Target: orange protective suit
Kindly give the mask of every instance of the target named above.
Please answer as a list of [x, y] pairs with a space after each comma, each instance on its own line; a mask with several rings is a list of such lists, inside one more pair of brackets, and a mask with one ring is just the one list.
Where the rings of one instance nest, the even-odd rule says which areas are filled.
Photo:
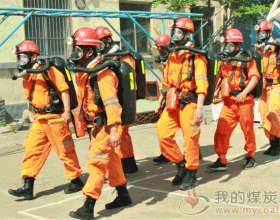
[[[109, 141], [110, 139], [110, 132], [105, 130], [103, 125], [98, 128], [96, 136], [91, 138], [90, 146], [90, 150], [87, 163], [89, 175], [87, 182], [83, 190], [84, 195], [97, 199], [100, 197], [105, 176], [109, 183], [109, 185], [113, 187], [125, 184], [127, 182], [122, 169], [121, 161], [115, 150], [111, 145]], [[122, 133], [121, 118], [122, 110], [117, 97], [118, 78], [112, 71], [107, 68], [98, 72], [97, 79], [101, 97], [103, 101], [107, 118], [107, 125], [109, 130], [112, 124], [120, 124], [118, 129], [122, 138]], [[79, 104], [84, 98], [83, 109], [86, 116], [92, 119], [99, 113], [103, 111], [101, 108], [94, 103], [94, 93], [90, 84], [89, 80], [85, 80], [88, 78], [88, 74], [82, 73], [76, 73], [77, 85], [79, 86], [78, 91], [83, 92], [83, 95], [78, 94]], [[96, 57], [88, 66], [88, 68], [93, 68], [103, 59]]]
[[[181, 127], [184, 137], [184, 143], [183, 147], [186, 161], [186, 168], [190, 170], [194, 170], [198, 168], [199, 162], [199, 145], [198, 141], [200, 134], [200, 125], [194, 125], [194, 114], [197, 107], [197, 103], [189, 103], [183, 107], [183, 108], [173, 112], [169, 112], [165, 109], [164, 109], [157, 124], [157, 130], [160, 148], [163, 156], [172, 161], [179, 164], [184, 158], [182, 153], [174, 138], [175, 134]], [[168, 88], [175, 87], [182, 91], [183, 96], [187, 96], [191, 90], [196, 89], [196, 94], [202, 94], [207, 95], [208, 88], [207, 71], [207, 59], [201, 55], [195, 55], [194, 64], [194, 76], [189, 80], [187, 79], [189, 68], [190, 51], [184, 50], [179, 52], [175, 51], [169, 55], [167, 63], [163, 69], [162, 86]]]
[[277, 55], [275, 50], [275, 46], [269, 45], [267, 50], [264, 52], [262, 48], [258, 49], [263, 58], [263, 66], [265, 82], [268, 80], [273, 80], [273, 85], [268, 85], [264, 82], [263, 94], [259, 101], [259, 111], [261, 115], [262, 120], [262, 124], [264, 129], [265, 134], [269, 140], [274, 140], [274, 136], [280, 139], [280, 125], [279, 121], [280, 111], [280, 84], [277, 82], [280, 77], [280, 69], [276, 65], [277, 59]]
[[[49, 119], [56, 119], [61, 117], [59, 115], [52, 113], [41, 113], [43, 114], [36, 113], [33, 125], [29, 132], [27, 137], [24, 142], [25, 152], [22, 168], [22, 178], [32, 177], [36, 177], [39, 173], [47, 158], [52, 148], [53, 148], [58, 156], [64, 164], [66, 175], [70, 180], [75, 179], [81, 175], [81, 168], [76, 153], [74, 144], [69, 126], [64, 123], [54, 124], [50, 125], [47, 123]], [[37, 74], [37, 78], [35, 82], [32, 101], [32, 105], [38, 109], [42, 109], [46, 107], [50, 104], [50, 98], [48, 94], [48, 88], [42, 74]], [[65, 81], [63, 74], [54, 67], [51, 67], [48, 72], [49, 78], [60, 92], [65, 91], [69, 89], [68, 85]], [[33, 80], [36, 74], [29, 74], [24, 77], [23, 84], [25, 96], [30, 101]]]
[[[256, 149], [256, 145], [254, 129], [254, 95], [248, 95], [243, 103], [236, 103], [236, 96], [230, 95], [229, 97], [224, 99], [224, 104], [222, 108], [218, 122], [217, 127], [214, 138], [214, 147], [215, 151], [221, 159], [223, 164], [227, 164], [226, 155], [227, 151], [229, 147], [229, 141], [231, 134], [239, 121], [245, 137], [245, 145], [244, 149], [249, 153], [245, 156], [255, 158], [254, 153]], [[233, 90], [242, 90], [239, 83], [240, 81], [240, 68], [242, 68], [242, 74], [244, 81], [244, 86], [247, 86], [252, 76], [256, 76], [260, 80], [260, 75], [257, 69], [257, 65], [255, 60], [251, 60], [253, 61], [247, 63], [248, 79], [245, 75], [240, 63], [236, 68], [233, 74], [233, 78], [229, 84], [229, 88]], [[229, 78], [232, 73], [234, 64], [237, 61], [229, 62], [222, 62], [218, 75], [220, 75], [224, 80]]]

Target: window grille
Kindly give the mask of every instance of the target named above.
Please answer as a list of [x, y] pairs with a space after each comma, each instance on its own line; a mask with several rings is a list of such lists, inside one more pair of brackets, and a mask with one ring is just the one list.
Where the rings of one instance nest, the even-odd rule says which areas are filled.
[[[67, 35], [66, 36], [67, 30], [67, 18], [61, 17], [42, 17], [32, 16], [25, 24], [25, 36], [26, 40], [30, 40], [35, 42], [38, 46], [41, 52], [42, 56], [48, 57], [51, 56], [61, 56], [65, 57], [68, 56], [67, 45], [65, 40]], [[23, 0], [23, 6], [27, 8], [37, 8], [60, 9], [67, 9], [68, 4], [68, 0]]]
[[[120, 26], [121, 34], [125, 39], [137, 52], [144, 53], [148, 53], [148, 39], [147, 35], [128, 18], [120, 18]], [[120, 11], [145, 11], [149, 12], [151, 7], [147, 4], [127, 3], [120, 3]], [[150, 19], [140, 18], [136, 18], [135, 20], [146, 30], [149, 32], [150, 26]], [[123, 42], [122, 43], [122, 49], [125, 50], [129, 50], [128, 46]]]

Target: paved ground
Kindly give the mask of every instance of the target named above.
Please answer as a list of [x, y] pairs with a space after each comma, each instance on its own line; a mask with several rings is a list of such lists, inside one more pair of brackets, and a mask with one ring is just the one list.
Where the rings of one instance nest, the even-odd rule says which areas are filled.
[[[216, 121], [202, 126], [202, 132], [200, 141], [203, 158], [199, 167], [198, 176], [200, 183], [197, 189], [200, 198], [197, 205], [192, 209], [185, 199], [187, 192], [178, 190], [178, 187], [172, 186], [171, 181], [176, 173], [174, 164], [154, 165], [151, 159], [160, 154], [157, 138], [155, 124], [149, 124], [131, 127], [130, 131], [135, 149], [135, 155], [139, 169], [138, 173], [127, 176], [129, 191], [134, 204], [124, 209], [118, 209], [111, 211], [105, 210], [104, 205], [115, 198], [116, 192], [105, 183], [101, 197], [94, 209], [96, 219], [232, 219], [279, 219], [280, 188], [279, 181], [279, 171], [280, 157], [263, 156], [263, 152], [268, 146], [268, 142], [257, 123], [255, 127], [257, 142], [257, 148], [256, 157], [258, 166], [250, 170], [242, 170], [245, 155], [244, 146], [244, 137], [239, 125], [233, 133], [228, 154], [229, 158], [228, 171], [224, 172], [212, 173], [206, 171], [206, 166], [215, 161], [217, 157], [213, 149], [213, 139], [216, 126]], [[8, 189], [15, 189], [22, 186], [21, 177], [21, 163], [24, 152], [22, 145], [23, 141], [27, 134], [28, 130], [19, 131], [13, 134], [10, 129], [0, 129], [0, 164], [1, 170], [0, 191], [1, 195], [0, 204], [0, 219], [72, 219], [68, 216], [69, 211], [75, 210], [83, 204], [85, 198], [80, 192], [67, 196], [63, 191], [69, 182], [64, 173], [63, 165], [52, 150], [46, 163], [35, 181], [35, 200], [27, 201], [12, 196], [7, 193]], [[87, 138], [75, 139], [76, 148], [83, 171], [82, 180], [86, 181], [88, 175], [86, 165], [89, 141]], [[181, 132], [177, 132], [176, 139], [179, 145], [182, 146], [183, 141]]]

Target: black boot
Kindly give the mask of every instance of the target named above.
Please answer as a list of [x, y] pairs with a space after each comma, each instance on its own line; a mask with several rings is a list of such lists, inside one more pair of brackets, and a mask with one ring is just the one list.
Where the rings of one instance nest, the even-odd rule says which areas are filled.
[[123, 170], [125, 175], [128, 174], [134, 173], [138, 171], [138, 169], [134, 156], [133, 157], [125, 158], [121, 159], [122, 165]]
[[178, 163], [176, 163], [176, 164], [178, 171], [178, 172], [175, 177], [172, 181], [172, 184], [175, 185], [180, 185], [182, 182], [185, 175], [186, 175], [185, 160], [182, 161]]
[[129, 169], [128, 165], [127, 158], [122, 158], [121, 160], [123, 171], [125, 175], [129, 173]]
[[276, 148], [277, 147], [276, 143], [277, 145], [277, 141], [273, 140], [270, 140], [270, 147], [266, 150], [264, 151], [264, 155], [271, 155], [272, 150]]
[[71, 180], [71, 182], [65, 190], [64, 189], [65, 194], [69, 194], [77, 192], [83, 189], [84, 185], [80, 178], [79, 177], [73, 180]]
[[198, 185], [198, 182], [196, 176], [197, 170], [190, 170], [186, 169], [186, 174], [182, 182], [182, 183], [179, 187], [180, 190], [189, 190]]
[[271, 151], [271, 156], [279, 156], [280, 154], [280, 143], [279, 138], [276, 138], [275, 136], [275, 146]]
[[97, 200], [92, 198], [88, 196], [87, 195], [85, 202], [83, 206], [75, 211], [72, 211], [68, 214], [72, 217], [78, 219], [93, 219], [94, 217], [94, 208], [96, 201]]
[[162, 164], [170, 162], [171, 161], [166, 158], [161, 154], [161, 155], [153, 159], [153, 161], [157, 163]]
[[118, 186], [116, 188], [118, 195], [113, 202], [106, 204], [105, 207], [107, 209], [113, 209], [121, 207], [130, 205], [132, 202], [125, 184], [124, 185]]
[[31, 200], [33, 199], [33, 195], [34, 181], [35, 179], [31, 177], [28, 177], [24, 179], [24, 183], [23, 187], [20, 188], [16, 190], [9, 189], [8, 192], [10, 194], [14, 196], [20, 197], [24, 197], [27, 200]]

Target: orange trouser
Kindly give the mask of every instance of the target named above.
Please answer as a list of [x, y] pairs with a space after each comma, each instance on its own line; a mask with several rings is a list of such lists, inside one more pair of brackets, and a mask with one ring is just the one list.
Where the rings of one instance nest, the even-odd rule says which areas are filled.
[[121, 140], [120, 146], [116, 148], [116, 151], [118, 155], [120, 158], [121, 159], [129, 158], [134, 156], [133, 146], [132, 144], [131, 137], [128, 131], [129, 131], [129, 125], [124, 125], [126, 126], [122, 126], [122, 131], [123, 129]]
[[280, 138], [280, 123], [279, 119], [280, 113], [280, 85], [278, 84], [279, 85], [274, 85], [263, 90], [263, 94], [259, 101], [259, 111], [262, 119], [262, 123], [264, 130], [265, 134], [270, 140], [274, 140], [274, 136]]
[[55, 152], [63, 163], [66, 175], [70, 180], [72, 180], [80, 176], [82, 172], [75, 149], [74, 141], [73, 141], [71, 132], [68, 125], [64, 123], [55, 124], [49, 125], [47, 119], [36, 119], [33, 124], [29, 132], [27, 137], [24, 142], [25, 154], [23, 159], [22, 170], [22, 178], [31, 177], [36, 177], [39, 173], [45, 162], [52, 148], [53, 148]]
[[[100, 196], [102, 187], [103, 187], [104, 179], [106, 177], [110, 186], [113, 187], [119, 186], [124, 184], [127, 182], [122, 168], [121, 161], [115, 150], [111, 145], [109, 141], [110, 136], [108, 132], [105, 131], [104, 126], [100, 126], [96, 136], [91, 138], [90, 149], [87, 165], [88, 169], [89, 175], [87, 182], [83, 190], [83, 194], [91, 197], [97, 200]], [[119, 132], [122, 136], [122, 128], [123, 127], [119, 126]]]
[[243, 103], [236, 103], [235, 99], [227, 98], [229, 99], [224, 100], [224, 104], [222, 108], [218, 122], [217, 127], [214, 138], [214, 148], [219, 157], [225, 159], [224, 161], [226, 162], [225, 156], [226, 156], [229, 146], [229, 141], [232, 133], [235, 128], [239, 122], [245, 137], [245, 146], [244, 148], [248, 153], [246, 157], [254, 157], [254, 153], [256, 149], [256, 143], [254, 129], [254, 99], [245, 100]]
[[184, 155], [186, 160], [186, 168], [192, 170], [198, 168], [199, 162], [199, 145], [198, 141], [200, 136], [200, 125], [194, 125], [194, 114], [196, 110], [197, 104], [195, 103], [188, 103], [183, 109], [172, 112], [168, 112], [165, 108], [162, 113], [158, 122], [157, 123], [157, 130], [160, 148], [163, 155], [168, 159], [176, 163], [181, 162], [184, 158], [182, 153], [179, 147], [174, 139], [175, 133], [181, 128], [183, 133], [184, 141], [183, 147], [184, 151]]

